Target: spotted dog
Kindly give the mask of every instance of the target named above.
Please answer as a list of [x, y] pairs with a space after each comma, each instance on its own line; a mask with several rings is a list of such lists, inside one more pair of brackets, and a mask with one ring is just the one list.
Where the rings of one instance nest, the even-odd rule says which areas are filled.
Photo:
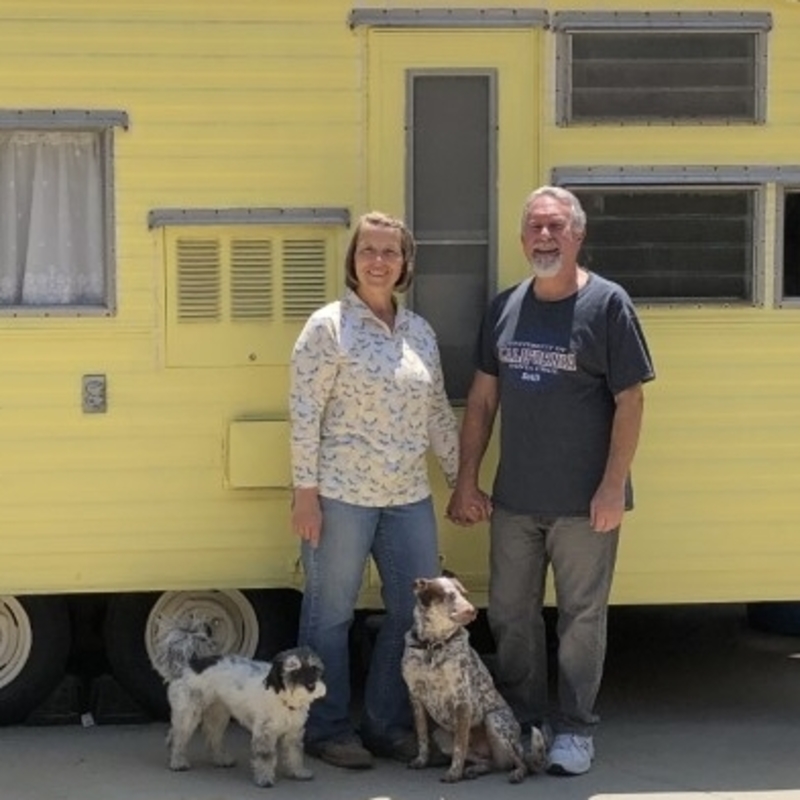
[[523, 752], [520, 727], [510, 708], [497, 690], [487, 668], [469, 642], [469, 634], [465, 626], [475, 619], [477, 611], [467, 598], [465, 589], [455, 577], [442, 576], [430, 579], [418, 578], [413, 585], [416, 598], [413, 626], [406, 635], [402, 666], [403, 677], [409, 689], [418, 744], [418, 754], [408, 767], [419, 769], [426, 767], [430, 759], [429, 718], [448, 736], [436, 735], [436, 741], [444, 751], [451, 752], [451, 765], [441, 780], [447, 782], [476, 777], [496, 769], [510, 769], [509, 782], [522, 782], [528, 772], [540, 772], [545, 766], [545, 743], [540, 731], [534, 727], [531, 736], [531, 755], [526, 758]]
[[193, 734], [201, 723], [213, 764], [225, 767], [233, 766], [234, 760], [224, 747], [223, 738], [231, 717], [251, 732], [251, 764], [254, 783], [262, 788], [275, 785], [279, 762], [283, 773], [297, 780], [310, 780], [314, 774], [304, 766], [303, 738], [310, 705], [316, 699], [325, 695], [326, 688], [322, 679], [323, 665], [319, 657], [308, 648], [297, 648], [280, 652], [271, 663], [253, 660], [235, 655], [216, 654], [210, 623], [193, 614], [187, 614], [179, 618], [159, 620], [152, 664], [168, 685], [167, 691], [171, 712], [171, 725], [167, 740], [170, 751], [169, 766], [173, 771], [190, 769], [186, 749]]

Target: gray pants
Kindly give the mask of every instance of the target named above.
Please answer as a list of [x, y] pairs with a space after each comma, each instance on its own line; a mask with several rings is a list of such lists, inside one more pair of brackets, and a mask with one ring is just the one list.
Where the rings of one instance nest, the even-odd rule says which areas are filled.
[[[619, 530], [598, 534], [591, 529], [588, 518], [578, 517], [547, 518], [515, 514], [496, 507], [491, 520], [489, 623], [497, 645], [496, 675], [499, 688], [522, 724], [549, 722], [556, 733], [591, 734], [599, 719], [593, 709], [602, 677], [606, 649], [607, 609], [616, 558]], [[555, 713], [549, 714], [546, 634], [542, 613], [547, 571], [552, 563], [558, 614], [558, 705]]]

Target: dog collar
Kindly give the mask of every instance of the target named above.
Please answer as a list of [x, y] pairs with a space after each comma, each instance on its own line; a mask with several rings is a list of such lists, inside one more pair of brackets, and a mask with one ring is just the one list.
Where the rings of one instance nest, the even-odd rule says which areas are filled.
[[411, 640], [409, 643], [412, 648], [417, 649], [431, 651], [441, 648], [448, 644], [463, 632], [461, 629], [458, 629], [445, 639], [432, 639], [428, 640], [420, 638], [415, 632], [412, 632]]

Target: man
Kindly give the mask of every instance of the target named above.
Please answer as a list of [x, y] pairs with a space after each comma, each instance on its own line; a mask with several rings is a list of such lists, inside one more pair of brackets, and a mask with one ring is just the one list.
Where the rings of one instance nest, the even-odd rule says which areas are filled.
[[[555, 734], [549, 753], [549, 772], [569, 776], [589, 771], [594, 755], [593, 732], [599, 719], [594, 711], [605, 659], [607, 610], [622, 516], [633, 505], [629, 473], [637, 446], [643, 413], [643, 384], [655, 377], [649, 352], [632, 304], [623, 288], [579, 266], [577, 257], [585, 235], [586, 216], [576, 196], [564, 189], [545, 186], [533, 192], [523, 205], [521, 243], [533, 277], [497, 296], [482, 322], [476, 354], [477, 366], [461, 431], [461, 457], [458, 479], [448, 507], [448, 517], [463, 526], [491, 517], [489, 623], [497, 645], [497, 678], [500, 687], [522, 724], [548, 724]], [[552, 564], [558, 611], [558, 705], [552, 719], [547, 719], [547, 656], [542, 608], [547, 568]], [[499, 407], [501, 414], [500, 456], [491, 499], [478, 488], [479, 469]]]

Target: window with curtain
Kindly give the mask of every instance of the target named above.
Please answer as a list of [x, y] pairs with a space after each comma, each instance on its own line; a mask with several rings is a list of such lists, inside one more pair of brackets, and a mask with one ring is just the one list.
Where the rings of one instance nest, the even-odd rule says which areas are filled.
[[0, 308], [109, 307], [109, 265], [106, 218], [108, 213], [104, 175], [104, 131], [2, 130], [0, 134]]

